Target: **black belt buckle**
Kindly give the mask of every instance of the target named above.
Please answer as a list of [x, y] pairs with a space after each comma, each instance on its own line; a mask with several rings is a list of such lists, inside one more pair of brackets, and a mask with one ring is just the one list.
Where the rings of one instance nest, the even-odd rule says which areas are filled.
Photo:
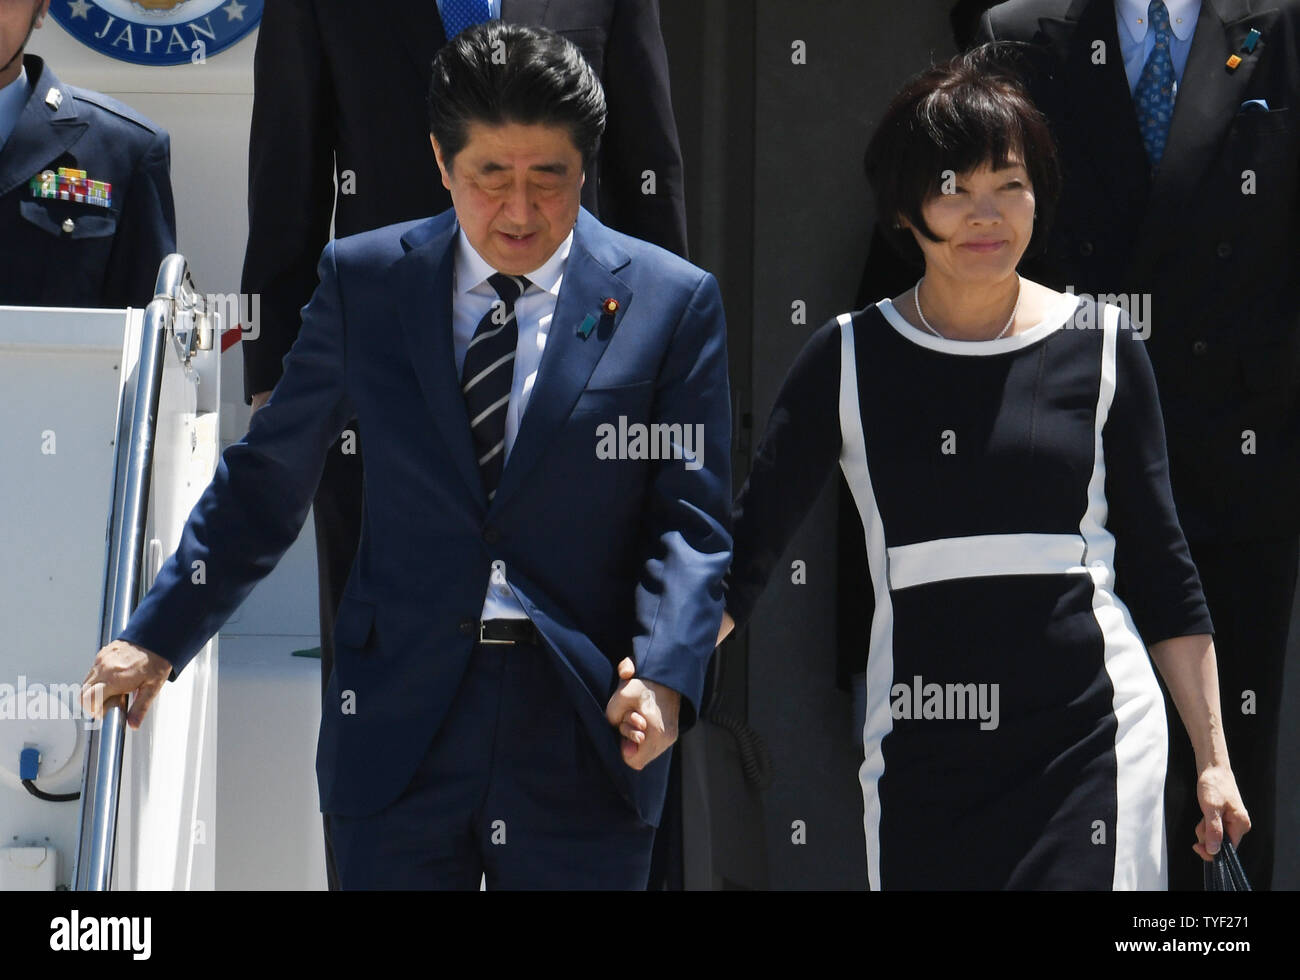
[[480, 622], [479, 643], [492, 645], [537, 644], [538, 633], [533, 623], [527, 619], [498, 619]]

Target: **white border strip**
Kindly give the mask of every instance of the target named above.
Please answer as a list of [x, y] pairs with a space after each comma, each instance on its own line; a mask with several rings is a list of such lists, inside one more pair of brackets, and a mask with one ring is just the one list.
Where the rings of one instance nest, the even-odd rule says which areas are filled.
[[980, 341], [961, 341], [935, 336], [911, 325], [892, 303], [891, 299], [883, 299], [876, 304], [887, 321], [904, 339], [933, 351], [950, 354], [980, 356], [998, 355], [1022, 349], [1061, 329], [1073, 318], [1079, 303], [1079, 296], [1068, 292], [1052, 306], [1042, 320], [1033, 326], [1007, 337]]
[[1115, 393], [1119, 308], [1104, 306], [1101, 376], [1094, 429], [1094, 467], [1088, 490], [1088, 508], [1081, 523], [1094, 584], [1093, 611], [1103, 637], [1105, 666], [1113, 687], [1113, 709], [1117, 723], [1115, 738], [1117, 810], [1114, 829], [1115, 861], [1112, 883], [1114, 889], [1164, 890], [1167, 886], [1163, 797], [1167, 752], [1167, 730], [1163, 700], [1147, 652], [1126, 609], [1113, 593], [1114, 537], [1105, 526], [1108, 510], [1105, 494], [1105, 460], [1102, 434]]
[[1012, 575], [1037, 575], [1088, 572], [1083, 566], [1085, 545], [1081, 535], [1019, 533], [1015, 534], [968, 536], [932, 540], [888, 549], [890, 584], [895, 591], [919, 585], [960, 578]]
[[872, 890], [881, 891], [879, 830], [881, 815], [878, 782], [885, 769], [880, 743], [892, 729], [892, 716], [888, 699], [894, 670], [892, 641], [893, 621], [888, 562], [882, 519], [876, 502], [867, 461], [857, 382], [854, 334], [851, 314], [843, 314], [838, 319], [841, 335], [841, 361], [839, 411], [842, 443], [840, 461], [842, 470], [851, 489], [862, 521], [871, 578], [874, 585], [875, 604], [866, 674], [867, 699], [864, 732], [865, 757], [860, 770], [864, 804], [864, 818], [869, 884]]

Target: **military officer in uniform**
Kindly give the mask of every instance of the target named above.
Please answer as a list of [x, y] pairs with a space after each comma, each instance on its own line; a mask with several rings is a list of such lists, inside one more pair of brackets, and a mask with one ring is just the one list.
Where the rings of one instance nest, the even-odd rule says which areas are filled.
[[170, 146], [167, 132], [112, 98], [62, 83], [40, 57], [23, 54], [29, 37], [44, 19], [50, 0], [0, 0], [0, 270], [0, 305], [96, 307], [140, 307], [151, 301], [160, 262], [175, 249], [175, 216], [170, 180]]

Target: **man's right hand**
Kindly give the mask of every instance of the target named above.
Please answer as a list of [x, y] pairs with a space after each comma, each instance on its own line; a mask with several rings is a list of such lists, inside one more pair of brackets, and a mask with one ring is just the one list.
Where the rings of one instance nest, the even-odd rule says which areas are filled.
[[731, 615], [724, 611], [716, 641], [715, 646], [719, 646], [735, 628], [735, 622]]
[[271, 390], [256, 393], [252, 396], [251, 403], [251, 408], [254, 413], [267, 403], [272, 393]]
[[102, 719], [108, 699], [123, 695], [134, 695], [126, 720], [132, 729], [138, 729], [153, 700], [162, 689], [171, 673], [172, 667], [168, 661], [152, 652], [120, 640], [116, 640], [100, 649], [82, 686], [81, 697], [83, 709], [94, 718]]

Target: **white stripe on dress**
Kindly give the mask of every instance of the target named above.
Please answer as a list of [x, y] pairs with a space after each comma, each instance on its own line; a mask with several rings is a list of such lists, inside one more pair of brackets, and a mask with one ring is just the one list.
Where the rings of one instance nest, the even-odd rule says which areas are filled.
[[879, 836], [881, 813], [878, 784], [885, 767], [880, 742], [892, 729], [892, 716], [888, 699], [893, 677], [893, 619], [889, 583], [888, 559], [882, 520], [874, 493], [866, 454], [857, 381], [853, 324], [850, 313], [838, 317], [841, 336], [841, 355], [839, 415], [842, 442], [840, 465], [853, 494], [864, 529], [866, 549], [875, 596], [875, 610], [872, 622], [866, 676], [867, 701], [864, 728], [865, 757], [860, 772], [864, 803], [864, 817], [869, 885], [874, 890], [881, 890]]
[[1109, 509], [1105, 497], [1105, 464], [1103, 432], [1115, 391], [1119, 308], [1104, 306], [1101, 376], [1094, 428], [1094, 466], [1088, 489], [1088, 506], [1081, 523], [1089, 569], [1094, 584], [1092, 608], [1104, 641], [1104, 663], [1113, 687], [1113, 710], [1117, 725], [1115, 736], [1117, 824], [1107, 830], [1114, 835], [1115, 859], [1113, 889], [1167, 889], [1163, 803], [1167, 752], [1167, 729], [1163, 699], [1147, 652], [1125, 606], [1114, 596], [1114, 565], [1115, 539], [1104, 523]]
[[1085, 545], [1081, 535], [1066, 534], [1017, 533], [1011, 534], [967, 536], [932, 540], [888, 549], [890, 586], [894, 590], [951, 579], [990, 576], [1074, 573], [1085, 574], [1088, 570], [1083, 565]]

